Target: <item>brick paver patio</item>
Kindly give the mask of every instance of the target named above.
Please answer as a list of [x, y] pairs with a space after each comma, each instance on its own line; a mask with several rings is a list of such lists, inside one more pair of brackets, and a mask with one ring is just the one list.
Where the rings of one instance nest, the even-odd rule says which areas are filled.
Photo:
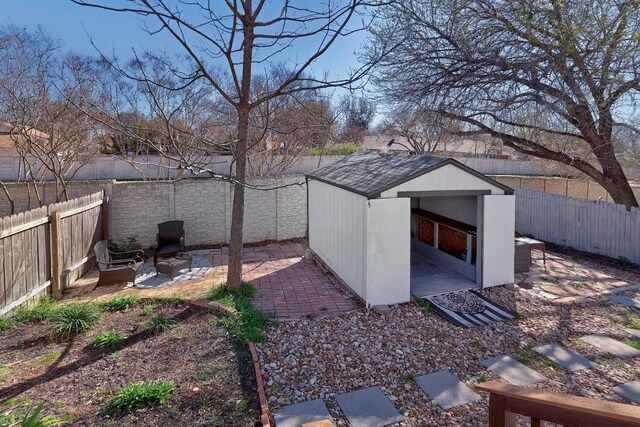
[[[264, 312], [274, 313], [279, 319], [297, 319], [307, 316], [333, 315], [359, 308], [360, 304], [350, 293], [344, 291], [333, 283], [335, 279], [325, 273], [312, 261], [304, 259], [305, 250], [302, 245], [295, 243], [276, 243], [258, 247], [244, 248], [243, 279], [253, 283], [256, 290], [254, 306]], [[122, 285], [104, 286], [96, 289], [97, 272], [92, 271], [65, 292], [65, 298], [77, 298], [85, 300], [106, 299], [125, 294], [136, 294], [142, 297], [173, 296], [184, 298], [205, 298], [214, 283], [223, 283], [226, 279], [228, 256], [227, 248], [196, 251], [199, 255], [207, 258], [214, 268], [203, 279], [155, 289], [143, 289]]]

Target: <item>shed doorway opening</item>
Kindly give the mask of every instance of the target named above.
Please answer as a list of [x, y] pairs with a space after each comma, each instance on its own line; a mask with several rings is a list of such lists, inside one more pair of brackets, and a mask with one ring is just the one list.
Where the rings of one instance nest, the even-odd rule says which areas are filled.
[[433, 196], [425, 197], [411, 197], [411, 264], [410, 283], [411, 293], [421, 297], [459, 290], [479, 288], [478, 281], [478, 234], [479, 210], [478, 196]]

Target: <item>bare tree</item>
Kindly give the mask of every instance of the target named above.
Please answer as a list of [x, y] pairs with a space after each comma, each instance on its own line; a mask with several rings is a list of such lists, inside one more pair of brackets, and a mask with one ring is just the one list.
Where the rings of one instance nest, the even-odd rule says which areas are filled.
[[387, 96], [397, 102], [418, 104], [466, 126], [460, 135], [488, 135], [523, 153], [572, 166], [602, 185], [616, 202], [630, 207], [639, 206], [617, 156], [613, 135], [616, 124], [627, 123], [634, 111], [640, 87], [640, 37], [640, 10], [636, 1], [628, 0], [565, 1], [501, 0], [405, 0], [386, 7], [373, 34], [372, 49], [378, 56], [379, 45], [392, 43], [394, 47], [383, 56], [377, 74], [377, 83]]
[[44, 204], [39, 188], [45, 181], [53, 180], [55, 184], [55, 202], [68, 199], [67, 187], [69, 182], [84, 165], [98, 152], [91, 140], [94, 123], [74, 105], [81, 103], [86, 88], [68, 77], [73, 73], [81, 73], [86, 66], [85, 59], [75, 56], [63, 56], [58, 42], [41, 30], [33, 32], [10, 25], [0, 28], [0, 66], [3, 71], [0, 75], [0, 115], [6, 123], [8, 134], [21, 160], [21, 177], [27, 180], [30, 189], [34, 190], [39, 205]]
[[454, 141], [451, 132], [453, 124], [448, 120], [438, 114], [418, 108], [407, 106], [398, 106], [390, 111], [379, 128], [383, 133], [404, 138], [408, 144], [407, 149], [416, 154], [426, 154], [435, 152], [437, 150], [446, 151], [448, 145], [451, 150]]
[[[145, 19], [151, 33], [166, 32], [181, 48], [187, 59], [179, 63], [161, 54], [156, 55], [173, 74], [179, 86], [169, 86], [143, 75], [136, 76], [140, 84], [168, 89], [184, 89], [203, 82], [233, 110], [236, 124], [230, 150], [234, 158], [234, 168], [229, 177], [234, 184], [234, 190], [227, 285], [232, 290], [241, 284], [244, 207], [244, 198], [249, 152], [254, 143], [251, 132], [252, 115], [276, 98], [304, 92], [352, 85], [366, 75], [369, 65], [349, 71], [342, 77], [316, 76], [311, 73], [312, 64], [345, 36], [366, 28], [368, 20], [365, 15], [375, 1], [355, 0], [298, 3], [286, 0], [268, 3], [264, 0], [230, 0], [222, 2], [213, 2], [202, 0], [177, 1], [170, 5], [162, 0], [102, 1], [71, 0], [78, 4], [112, 11], [139, 15]], [[261, 91], [254, 91], [255, 74], [268, 75], [261, 83]], [[188, 156], [180, 156], [186, 167], [194, 167]], [[293, 49], [298, 49], [296, 61], [286, 57]], [[171, 147], [178, 152], [180, 143]], [[284, 57], [290, 61], [282, 65]], [[269, 72], [277, 67], [279, 72]]]

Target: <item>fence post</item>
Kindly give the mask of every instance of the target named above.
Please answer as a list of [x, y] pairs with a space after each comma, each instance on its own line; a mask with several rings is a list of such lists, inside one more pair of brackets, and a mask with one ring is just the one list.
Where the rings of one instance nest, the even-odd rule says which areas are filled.
[[61, 299], [62, 295], [62, 286], [61, 277], [62, 273], [61, 268], [62, 267], [60, 259], [61, 248], [60, 223], [61, 219], [60, 216], [60, 212], [53, 212], [51, 216], [51, 264], [52, 270], [51, 281], [52, 291], [54, 299]]
[[101, 230], [102, 235], [101, 240], [109, 240], [109, 197], [105, 195], [103, 198], [101, 210], [102, 217]]

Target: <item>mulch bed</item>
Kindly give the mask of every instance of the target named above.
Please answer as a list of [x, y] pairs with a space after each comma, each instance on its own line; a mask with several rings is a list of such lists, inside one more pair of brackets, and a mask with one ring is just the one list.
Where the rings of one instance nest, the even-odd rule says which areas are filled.
[[[93, 329], [66, 342], [51, 339], [45, 323], [30, 324], [0, 333], [0, 412], [5, 413], [11, 410], [23, 412], [45, 401], [43, 414], [52, 414], [69, 421], [70, 425], [91, 425], [198, 426], [202, 425], [239, 426], [253, 426], [260, 417], [259, 405], [251, 357], [246, 346], [233, 339], [225, 328], [215, 321], [222, 315], [184, 303], [159, 303], [151, 313], [144, 315], [142, 303], [122, 312], [107, 312]], [[121, 388], [137, 380], [172, 380], [178, 386], [167, 403], [159, 407], [143, 408], [111, 418], [101, 413], [102, 406]], [[88, 345], [93, 336], [106, 330], [122, 332], [127, 338], [123, 345], [117, 349], [92, 350]], [[176, 323], [171, 329], [155, 334], [144, 328], [140, 323], [159, 315], [174, 319]]]

